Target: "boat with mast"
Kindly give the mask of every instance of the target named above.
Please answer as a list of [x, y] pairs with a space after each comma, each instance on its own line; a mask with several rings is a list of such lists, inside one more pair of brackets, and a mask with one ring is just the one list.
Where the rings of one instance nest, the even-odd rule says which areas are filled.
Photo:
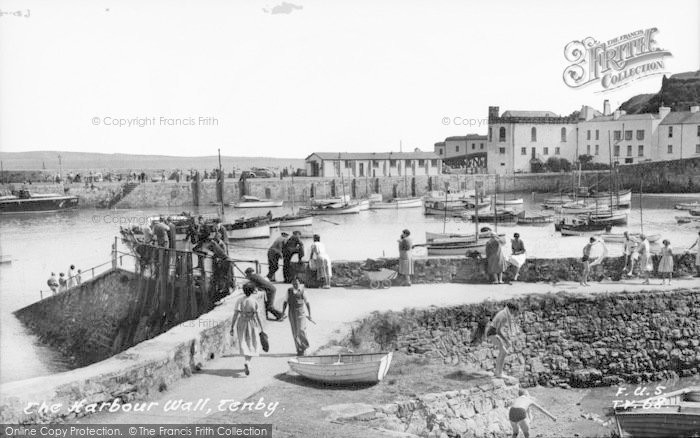
[[309, 206], [300, 208], [300, 213], [315, 215], [331, 215], [354, 214], [358, 214], [361, 210], [360, 204], [356, 203], [351, 203], [348, 196], [345, 193], [344, 176], [340, 165], [341, 161], [341, 155], [339, 152], [338, 157], [338, 169], [340, 169], [342, 192], [343, 190], [343, 195], [341, 199], [334, 198], [323, 200], [312, 201]]
[[[405, 159], [403, 162], [404, 190], [404, 197], [396, 197], [387, 201], [371, 202], [369, 209], [394, 209], [415, 208], [419, 208], [423, 207], [423, 199], [419, 197], [408, 196], [407, 175], [408, 172]], [[400, 150], [402, 149], [400, 145]], [[415, 170], [414, 175], [415, 177]]]

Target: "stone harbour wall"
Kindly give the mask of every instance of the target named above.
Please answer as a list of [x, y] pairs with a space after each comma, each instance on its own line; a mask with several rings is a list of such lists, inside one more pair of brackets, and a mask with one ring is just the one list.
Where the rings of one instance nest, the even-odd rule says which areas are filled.
[[518, 395], [519, 385], [515, 383], [507, 383], [500, 379], [484, 378], [469, 388], [438, 393], [424, 394], [411, 399], [374, 407], [374, 412], [364, 413], [361, 421], [369, 421], [375, 427], [427, 437], [458, 437], [481, 438], [506, 436], [512, 433], [508, 417], [508, 406]]
[[[446, 282], [467, 283], [487, 283], [489, 279], [486, 270], [486, 260], [475, 258], [454, 256], [456, 257], [414, 257], [414, 272], [412, 283], [442, 283]], [[580, 281], [581, 263], [579, 258], [544, 259], [530, 258], [520, 270], [519, 281], [535, 282]], [[382, 268], [398, 271], [398, 258], [384, 258], [375, 260], [359, 261], [333, 261], [332, 266], [333, 273], [332, 286], [359, 287], [369, 287], [368, 273], [363, 268]], [[599, 265], [591, 268], [590, 281], [600, 281], [604, 279], [619, 280], [625, 264], [621, 258], [607, 258]], [[693, 254], [680, 254], [674, 256], [674, 276], [694, 275], [695, 270], [694, 265], [695, 259]], [[512, 265], [504, 275], [504, 280], [511, 280], [516, 270]], [[655, 276], [661, 257], [654, 254], [653, 259]], [[401, 280], [397, 278], [392, 283], [397, 286]]]
[[[634, 383], [695, 375], [700, 372], [700, 290], [675, 290], [664, 292], [647, 292], [586, 295], [564, 293], [527, 296], [513, 299], [521, 308], [513, 344], [513, 353], [506, 360], [505, 373], [518, 377], [522, 385], [551, 385], [585, 387], [613, 385], [624, 381]], [[480, 330], [493, 315], [505, 305], [504, 301], [439, 308], [373, 314], [359, 324], [354, 333], [375, 334], [381, 329], [385, 341], [401, 351], [456, 365], [463, 364], [491, 371], [495, 368], [496, 349], [479, 336]]]

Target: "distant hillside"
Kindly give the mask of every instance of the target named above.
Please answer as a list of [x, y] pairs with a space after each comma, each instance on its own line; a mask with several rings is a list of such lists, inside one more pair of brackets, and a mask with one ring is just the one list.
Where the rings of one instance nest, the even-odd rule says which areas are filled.
[[693, 72], [689, 72], [672, 75], [671, 78], [663, 77], [660, 91], [655, 94], [644, 94], [635, 96], [622, 104], [619, 109], [626, 111], [629, 114], [652, 113], [658, 112], [658, 108], [662, 104], [669, 107], [674, 111], [679, 111], [688, 110], [690, 106], [696, 105], [700, 105], [700, 70]]
[[[132, 170], [165, 170], [180, 169], [185, 170], [194, 169], [199, 170], [212, 169], [218, 167], [218, 156], [194, 157], [185, 157], [150, 155], [113, 154], [49, 151], [33, 151], [31, 152], [0, 152], [0, 159], [5, 170], [57, 170], [59, 164], [58, 157], [60, 153], [63, 170], [125, 171]], [[238, 157], [222, 156], [222, 167], [229, 171], [235, 168], [244, 170], [253, 167], [261, 167], [279, 169], [291, 166], [296, 169], [304, 167], [304, 159], [288, 159], [261, 157]]]

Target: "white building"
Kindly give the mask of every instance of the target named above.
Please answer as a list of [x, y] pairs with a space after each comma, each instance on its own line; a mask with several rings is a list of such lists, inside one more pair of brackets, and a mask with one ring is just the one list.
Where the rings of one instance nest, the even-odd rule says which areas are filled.
[[433, 152], [417, 152], [360, 153], [345, 153], [319, 152], [313, 153], [305, 159], [307, 176], [311, 176], [333, 178], [341, 176], [341, 172], [344, 177], [371, 177], [394, 176], [431, 176], [441, 174], [442, 161], [438, 155]]
[[550, 111], [507, 111], [499, 116], [499, 107], [491, 106], [489, 110], [489, 120], [487, 142], [487, 167], [489, 173], [508, 174], [524, 172], [530, 172], [535, 164], [543, 164], [551, 157], [564, 158], [572, 162], [576, 157], [577, 136], [576, 129], [578, 117], [562, 117]]
[[659, 125], [657, 135], [658, 141], [657, 156], [654, 160], [666, 160], [687, 158], [700, 156], [700, 106], [692, 106], [689, 111], [670, 112], [663, 119]]
[[442, 159], [445, 160], [453, 158], [464, 158], [469, 154], [482, 152], [486, 152], [486, 145], [487, 137], [483, 135], [473, 134], [468, 134], [464, 136], [456, 136], [448, 137], [442, 142], [435, 143], [434, 148], [435, 153]]

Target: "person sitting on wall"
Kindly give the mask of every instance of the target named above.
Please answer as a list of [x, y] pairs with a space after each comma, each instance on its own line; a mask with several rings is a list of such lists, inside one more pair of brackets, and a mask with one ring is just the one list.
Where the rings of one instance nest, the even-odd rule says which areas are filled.
[[253, 268], [246, 268], [245, 273], [246, 277], [256, 288], [264, 291], [266, 295], [265, 303], [266, 313], [270, 313], [275, 317], [277, 321], [282, 321], [285, 319], [285, 315], [274, 307], [275, 302], [276, 288], [271, 282], [259, 274], [257, 274]]

